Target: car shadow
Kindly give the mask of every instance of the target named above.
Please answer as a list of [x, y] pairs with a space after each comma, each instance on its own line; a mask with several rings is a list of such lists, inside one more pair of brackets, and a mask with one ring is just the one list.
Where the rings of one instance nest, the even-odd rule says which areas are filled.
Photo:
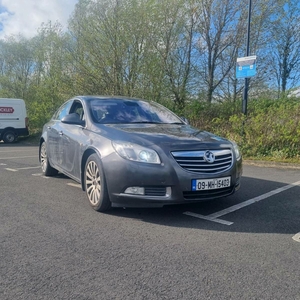
[[[233, 195], [226, 197], [205, 202], [165, 206], [161, 208], [114, 208], [105, 214], [123, 218], [137, 219], [147, 223], [170, 227], [188, 228], [223, 231], [236, 232], [274, 233], [283, 234], [287, 233], [294, 234], [300, 231], [300, 204], [299, 200], [300, 190], [300, 186], [293, 186], [293, 187], [270, 196], [267, 193], [274, 191], [280, 191], [280, 189], [288, 185], [285, 183], [265, 180], [248, 177], [243, 177], [241, 189]], [[184, 213], [189, 212], [203, 216], [208, 216], [255, 198], [259, 200], [262, 195], [267, 195], [262, 200], [241, 208], [230, 213], [225, 214], [216, 219], [233, 223], [229, 226], [212, 221], [190, 216]]]

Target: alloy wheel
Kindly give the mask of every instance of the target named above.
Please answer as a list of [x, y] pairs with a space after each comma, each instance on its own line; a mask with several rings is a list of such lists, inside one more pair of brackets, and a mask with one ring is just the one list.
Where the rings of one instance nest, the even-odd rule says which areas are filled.
[[43, 143], [41, 147], [40, 154], [40, 160], [43, 173], [44, 172], [46, 171], [47, 167], [47, 156], [46, 147], [44, 143]]
[[86, 189], [89, 200], [90, 201], [92, 205], [97, 205], [101, 198], [101, 181], [99, 171], [99, 169], [95, 161], [90, 161], [87, 166], [86, 169]]

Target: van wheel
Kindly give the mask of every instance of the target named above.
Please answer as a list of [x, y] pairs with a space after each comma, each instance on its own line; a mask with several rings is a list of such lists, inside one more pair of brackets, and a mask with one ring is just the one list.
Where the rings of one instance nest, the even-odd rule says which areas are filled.
[[5, 143], [12, 143], [16, 141], [16, 136], [14, 132], [10, 130], [9, 130], [5, 132], [4, 133], [2, 138]]

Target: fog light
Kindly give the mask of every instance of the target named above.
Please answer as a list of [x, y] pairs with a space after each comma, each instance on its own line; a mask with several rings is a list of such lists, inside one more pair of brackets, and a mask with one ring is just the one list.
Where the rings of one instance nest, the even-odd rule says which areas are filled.
[[131, 194], [140, 195], [144, 195], [145, 193], [144, 188], [142, 187], [130, 187], [125, 190], [125, 194]]
[[171, 187], [167, 187], [166, 190], [166, 195], [164, 196], [169, 197], [171, 196]]

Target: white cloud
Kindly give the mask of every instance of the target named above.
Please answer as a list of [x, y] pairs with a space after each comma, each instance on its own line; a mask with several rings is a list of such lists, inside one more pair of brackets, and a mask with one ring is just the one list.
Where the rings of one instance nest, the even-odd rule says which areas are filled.
[[54, 23], [57, 21], [66, 29], [68, 20], [73, 11], [78, 0], [0, 0], [0, 39], [13, 34], [16, 35], [19, 33], [28, 38], [35, 36], [42, 23], [48, 23], [49, 20]]

